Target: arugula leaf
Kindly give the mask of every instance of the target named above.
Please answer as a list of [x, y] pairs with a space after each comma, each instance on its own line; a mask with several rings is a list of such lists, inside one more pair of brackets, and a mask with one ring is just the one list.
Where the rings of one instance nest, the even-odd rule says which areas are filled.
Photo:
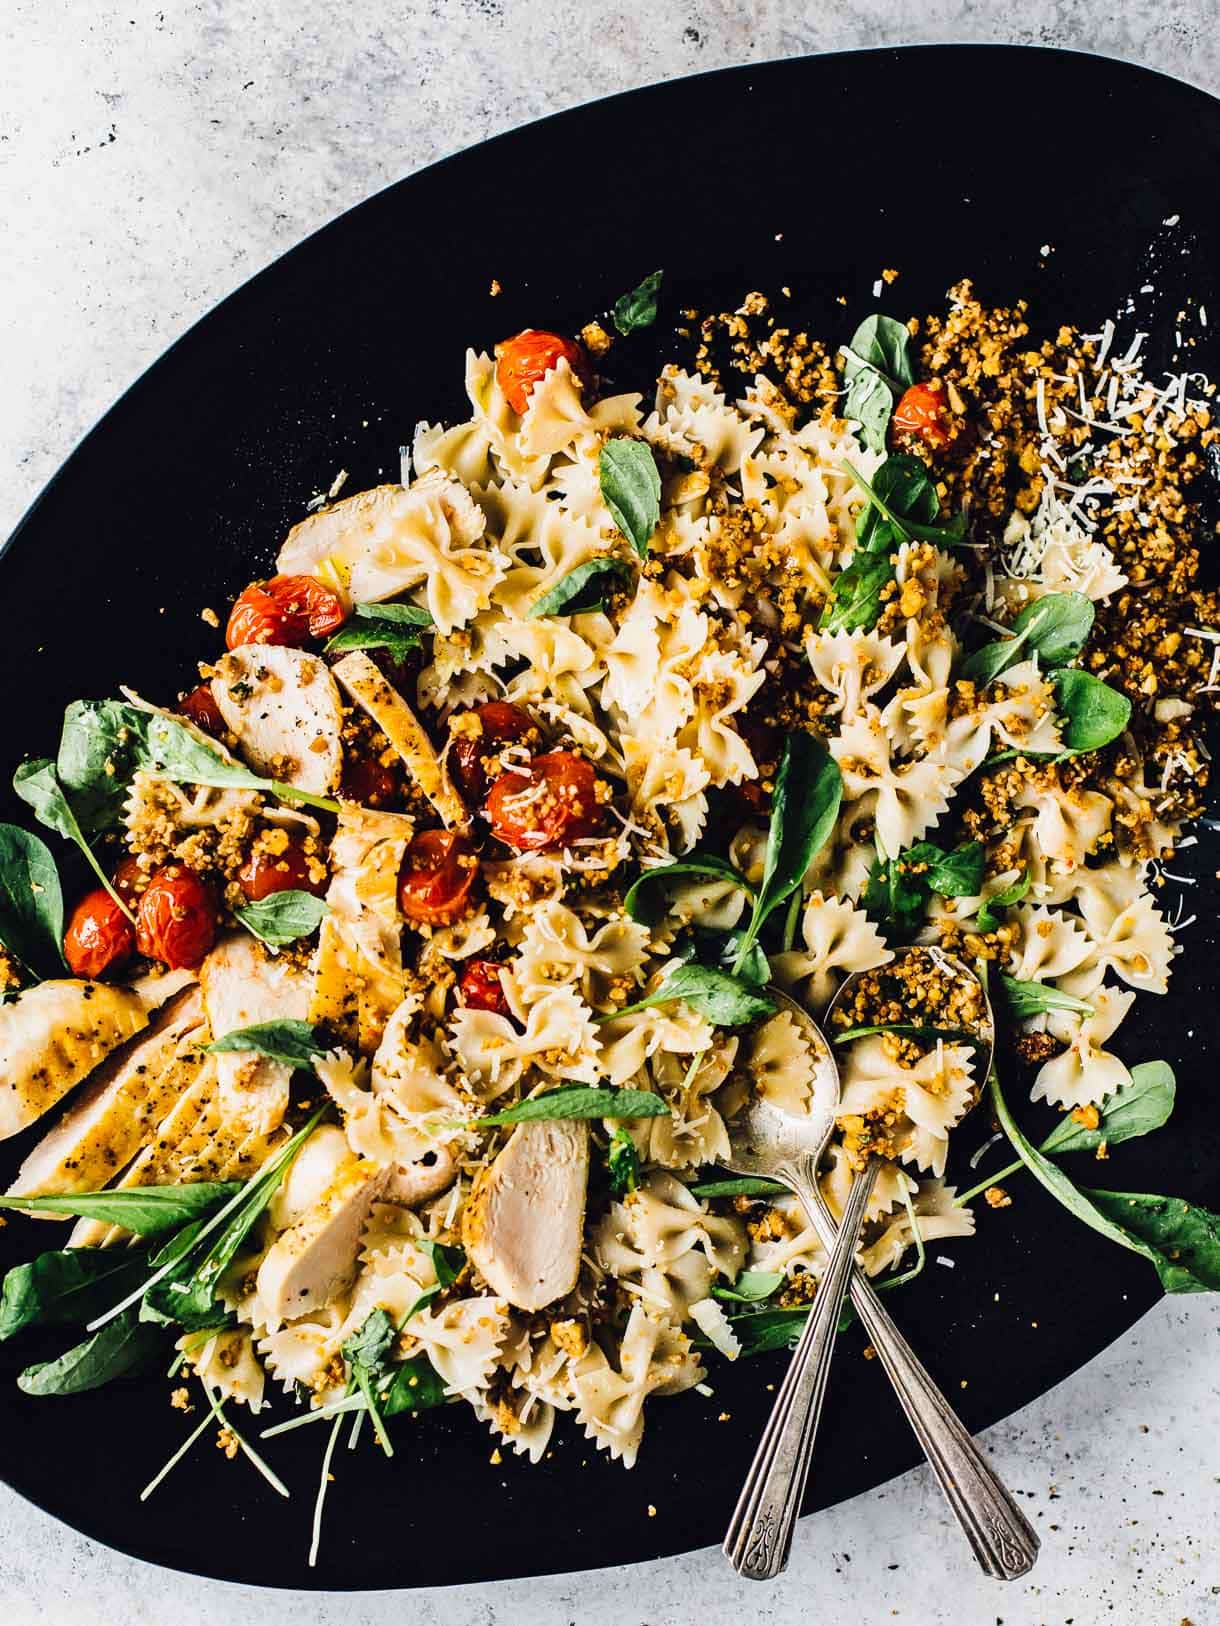
[[1127, 1245], [1138, 1244], [1137, 1250], [1150, 1258], [1167, 1293], [1220, 1290], [1220, 1216], [1184, 1200], [1150, 1194], [1086, 1190], [1082, 1194], [1129, 1239]]
[[1094, 1014], [1094, 1008], [1083, 1001], [1042, 983], [1016, 979], [1002, 973], [1000, 980], [1007, 998], [1010, 1014], [1016, 1021], [1049, 1011], [1060, 1010], [1078, 1012], [1088, 1015]]
[[1037, 653], [1044, 667], [1058, 666], [1079, 654], [1091, 632], [1095, 611], [1091, 600], [1077, 592], [1048, 594], [1026, 606], [1013, 621], [1010, 636], [985, 645], [971, 654], [963, 664], [962, 675], [982, 687], [1013, 663], [1020, 652]]
[[731, 1288], [713, 1286], [710, 1291], [714, 1297], [730, 1301], [750, 1303], [764, 1300], [772, 1296], [787, 1280], [784, 1272], [745, 1271], [738, 1276]]
[[[903, 541], [921, 540], [942, 548], [955, 547], [965, 539], [965, 517], [959, 514], [945, 524], [933, 524], [918, 516], [927, 512], [928, 492], [935, 500], [935, 491], [927, 472], [919, 460], [904, 454], [891, 454], [878, 471], [873, 483], [869, 483], [849, 461], [841, 465], [868, 498], [878, 517], [873, 518], [865, 511], [857, 521], [857, 547], [863, 530], [868, 551], [880, 551], [882, 546], [891, 547]], [[883, 481], [882, 472], [888, 469], [889, 473]]]
[[25, 1393], [39, 1396], [73, 1394], [97, 1388], [114, 1379], [142, 1367], [164, 1343], [164, 1336], [139, 1321], [133, 1309], [129, 1310], [108, 1323], [90, 1338], [72, 1348], [56, 1359], [27, 1367], [17, 1378], [18, 1387]]
[[599, 482], [601, 494], [616, 525], [642, 559], [648, 556], [649, 542], [659, 520], [661, 487], [660, 477], [652, 451], [647, 442], [618, 436], [603, 443], [599, 457]]
[[380, 1372], [386, 1364], [396, 1338], [395, 1322], [383, 1307], [376, 1307], [366, 1318], [359, 1329], [340, 1346], [340, 1353], [353, 1366], [360, 1364], [373, 1374]]
[[620, 335], [627, 336], [636, 331], [652, 325], [656, 318], [658, 295], [664, 272], [659, 269], [643, 279], [639, 285], [630, 292], [619, 297], [613, 308], [613, 322]]
[[1032, 883], [1032, 871], [1027, 869], [1017, 881], [993, 894], [982, 903], [976, 917], [976, 925], [980, 933], [987, 933], [996, 929], [1002, 922], [1002, 916], [997, 912], [1018, 902], [1026, 896]]
[[632, 572], [628, 562], [613, 555], [598, 555], [573, 568], [530, 607], [527, 618], [587, 613], [603, 608], [605, 594], [612, 589], [612, 583], [630, 581]]
[[789, 1188], [779, 1182], [761, 1177], [747, 1177], [743, 1176], [703, 1182], [692, 1185], [688, 1188], [692, 1194], [703, 1199], [708, 1199], [720, 1197], [790, 1195]]
[[624, 907], [631, 920], [652, 926], [665, 913], [663, 901], [658, 901], [657, 892], [663, 893], [669, 883], [693, 875], [705, 875], [730, 880], [747, 892], [753, 893], [754, 889], [730, 862], [713, 854], [691, 854], [680, 861], [643, 870], [624, 896]]
[[810, 863], [834, 830], [842, 799], [842, 777], [838, 766], [825, 744], [800, 730], [787, 735], [775, 783], [763, 873], [751, 918], [740, 941], [735, 970], [744, 963], [768, 916], [802, 884]]
[[651, 1092], [628, 1089], [617, 1089], [569, 1084], [543, 1092], [502, 1111], [472, 1120], [471, 1128], [495, 1127], [527, 1122], [567, 1119], [606, 1119], [656, 1117], [668, 1113], [669, 1108], [661, 1097]]
[[835, 578], [819, 619], [819, 629], [830, 632], [868, 630], [874, 626], [881, 612], [884, 588], [895, 579], [895, 568], [887, 554], [866, 552], [857, 549], [850, 563]]
[[811, 1304], [788, 1308], [774, 1308], [730, 1317], [730, 1324], [742, 1347], [741, 1352], [744, 1357], [791, 1348], [797, 1342], [812, 1308]]
[[62, 950], [64, 915], [62, 894], [57, 868], [49, 850], [41, 839], [12, 824], [0, 824], [0, 943], [33, 976], [54, 976], [63, 967]]
[[865, 444], [873, 450], [885, 451], [888, 426], [897, 397], [903, 388], [914, 382], [914, 368], [911, 350], [911, 336], [905, 325], [885, 315], [875, 314], [865, 319], [856, 330], [848, 346], [843, 348], [846, 391], [844, 415], [859, 422]]
[[639, 1183], [640, 1169], [639, 1157], [629, 1132], [619, 1126], [612, 1134], [607, 1151], [606, 1159], [610, 1191], [616, 1195], [625, 1195], [637, 1189]]
[[83, 1217], [118, 1226], [145, 1237], [155, 1237], [200, 1218], [236, 1194], [241, 1188], [241, 1182], [199, 1182], [190, 1184], [123, 1188], [96, 1192], [45, 1196], [12, 1196], [0, 1198], [0, 1209], [58, 1214]]
[[1042, 1143], [1040, 1149], [1045, 1154], [1061, 1155], [1068, 1152], [1095, 1151], [1100, 1144], [1114, 1145], [1149, 1133], [1163, 1125], [1171, 1115], [1175, 1103], [1176, 1083], [1173, 1071], [1166, 1062], [1160, 1060], [1135, 1065], [1131, 1070], [1131, 1079], [1110, 1096], [1100, 1111], [1100, 1123], [1094, 1130], [1080, 1124], [1071, 1113], [1065, 1113], [1049, 1136]]
[[255, 936], [273, 948], [283, 947], [313, 933], [329, 910], [326, 902], [312, 894], [301, 890], [285, 889], [234, 910], [235, 917]]
[[208, 1052], [254, 1052], [297, 1069], [309, 1069], [316, 1058], [326, 1053], [327, 1046], [322, 1040], [318, 1028], [304, 1021], [285, 1019], [253, 1025], [233, 1031], [205, 1047]]
[[1065, 668], [1051, 673], [1058, 706], [1068, 724], [1063, 736], [1066, 747], [1073, 752], [1084, 752], [1100, 749], [1120, 735], [1127, 727], [1132, 710], [1129, 698], [1090, 674], [1074, 668]]
[[387, 648], [395, 659], [401, 659], [421, 646], [419, 629], [434, 625], [429, 611], [412, 604], [402, 603], [356, 603], [348, 622], [332, 636], [325, 646], [325, 654], [361, 648]]
[[599, 1017], [599, 1021], [613, 1021], [620, 1017], [679, 1000], [688, 1004], [716, 1026], [737, 1026], [773, 1013], [776, 1007], [770, 997], [759, 993], [747, 982], [730, 974], [695, 964], [684, 964], [671, 971], [653, 994], [634, 1004]]
[[431, 1239], [421, 1239], [419, 1245], [428, 1255], [433, 1265], [439, 1287], [444, 1288], [451, 1286], [459, 1277], [467, 1262], [466, 1252], [461, 1247], [442, 1244]]
[[72, 1248], [46, 1252], [31, 1261], [11, 1268], [4, 1277], [0, 1308], [0, 1343], [32, 1325], [82, 1325], [138, 1281], [148, 1267], [143, 1254], [122, 1249]]
[[403, 1412], [431, 1409], [448, 1403], [452, 1397], [447, 1393], [445, 1383], [432, 1365], [426, 1354], [421, 1354], [396, 1366], [392, 1383], [378, 1398], [382, 1416], [390, 1417]]
[[17, 768], [13, 778], [13, 791], [32, 808], [39, 822], [75, 844], [98, 879], [128, 919], [134, 924], [135, 918], [128, 906], [120, 896], [98, 862], [57, 779], [54, 766], [48, 758], [26, 762]]
[[909, 936], [922, 923], [930, 893], [948, 897], [975, 897], [982, 889], [986, 853], [981, 843], [969, 841], [948, 853], [930, 842], [920, 842], [891, 859], [878, 856], [871, 867], [863, 896], [864, 910], [878, 926], [892, 928], [898, 935]]

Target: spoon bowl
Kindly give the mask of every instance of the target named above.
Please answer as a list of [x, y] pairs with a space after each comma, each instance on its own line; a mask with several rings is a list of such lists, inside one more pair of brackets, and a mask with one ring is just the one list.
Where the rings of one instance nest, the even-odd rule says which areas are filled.
[[773, 1178], [791, 1185], [793, 1172], [812, 1161], [814, 1169], [832, 1133], [840, 1097], [840, 1080], [832, 1049], [818, 1025], [796, 1001], [772, 986], [765, 991], [777, 1003], [777, 1014], [786, 1013], [792, 1018], [808, 1046], [812, 1070], [811, 1091], [804, 1113], [788, 1113], [754, 1091], [745, 1105], [727, 1123], [731, 1149], [730, 1167], [738, 1174]]

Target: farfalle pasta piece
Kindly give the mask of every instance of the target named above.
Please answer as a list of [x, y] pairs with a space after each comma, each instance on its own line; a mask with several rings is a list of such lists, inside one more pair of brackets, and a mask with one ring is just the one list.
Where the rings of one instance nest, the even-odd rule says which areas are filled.
[[667, 1008], [655, 1007], [612, 1019], [600, 1025], [602, 1047], [600, 1063], [605, 1076], [613, 1086], [621, 1086], [638, 1073], [648, 1059], [660, 1052], [689, 1056], [710, 1048], [714, 1031], [706, 1019], [687, 1005], [680, 1003]]
[[643, 1429], [643, 1406], [649, 1395], [675, 1394], [695, 1385], [705, 1374], [687, 1336], [672, 1321], [635, 1304], [617, 1349], [617, 1369], [596, 1344], [573, 1368], [577, 1420], [597, 1446], [628, 1467], [634, 1466]]
[[1037, 1075], [1030, 1099], [1047, 1101], [1067, 1109], [1103, 1103], [1107, 1097], [1130, 1080], [1130, 1073], [1124, 1062], [1103, 1047], [1118, 1028], [1135, 998], [1135, 993], [1103, 988], [1090, 994], [1091, 1014], [1058, 1011], [1047, 1014], [1046, 1030], [1068, 1048], [1044, 1064]]
[[700, 376], [669, 366], [664, 369], [658, 384], [655, 410], [641, 426], [645, 438], [669, 453], [685, 457], [702, 470], [734, 474], [764, 438], [764, 427], [744, 419], [710, 383]]
[[492, 1101], [521, 1080], [528, 1066], [539, 1068], [557, 1080], [597, 1084], [604, 1063], [598, 1054], [602, 1041], [589, 1009], [571, 987], [561, 986], [543, 994], [524, 1013], [525, 1031], [521, 1033], [508, 1018], [490, 1011], [461, 1006], [451, 1017], [452, 1047], [466, 1073], [484, 1101]]
[[612, 1202], [593, 1235], [593, 1254], [598, 1266], [634, 1289], [648, 1309], [684, 1319], [690, 1304], [704, 1298], [718, 1275], [732, 1281], [740, 1270], [747, 1249], [744, 1229], [738, 1220], [709, 1214], [685, 1186], [672, 1175], [656, 1169], [647, 1175], [639, 1189], [620, 1202]]
[[805, 652], [814, 676], [823, 689], [835, 696], [836, 703], [831, 709], [839, 714], [843, 722], [852, 721], [861, 711], [863, 702], [871, 700], [895, 673], [905, 657], [905, 647], [873, 630], [862, 630], [825, 633], [810, 630], [805, 636]]
[[875, 1238], [866, 1242], [859, 1257], [868, 1275], [876, 1276], [896, 1268], [915, 1240], [915, 1226], [925, 1247], [935, 1242], [975, 1234], [975, 1216], [969, 1207], [955, 1207], [955, 1189], [936, 1178], [920, 1183], [912, 1203], [915, 1216], [914, 1224], [906, 1208], [897, 1211]]
[[807, 898], [800, 921], [804, 947], [771, 956], [772, 975], [777, 984], [816, 1010], [829, 1002], [842, 975], [873, 969], [889, 962], [894, 956], [867, 915], [844, 898], [824, 895], [819, 889]]
[[852, 817], [873, 816], [878, 839], [885, 853], [892, 856], [922, 839], [948, 809], [950, 795], [963, 776], [962, 770], [950, 763], [926, 758], [902, 762], [894, 760], [890, 739], [880, 713], [871, 704], [828, 743], [843, 776], [844, 799]]
[[1010, 953], [1007, 969], [1014, 978], [1027, 981], [1048, 981], [1061, 978], [1081, 965], [1089, 957], [1090, 945], [1087, 935], [1075, 919], [1055, 909], [1025, 904], [1011, 912], [1010, 923], [1018, 926], [1019, 936]]
[[973, 1052], [968, 1047], [940, 1042], [912, 1067], [898, 1066], [887, 1050], [884, 1036], [876, 1035], [855, 1040], [840, 1057], [842, 1085], [838, 1119], [849, 1135], [862, 1133], [864, 1125], [874, 1125], [891, 1154], [925, 1172], [943, 1176], [950, 1130], [972, 1105], [978, 1091], [973, 1076]]
[[649, 1161], [674, 1169], [685, 1169], [729, 1158], [731, 1148], [725, 1123], [712, 1098], [723, 1085], [733, 1065], [739, 1047], [737, 1038], [720, 1038], [706, 1051], [699, 1052], [691, 1059], [666, 1051], [656, 1053], [649, 1066], [652, 1087], [668, 1104], [670, 1114], [640, 1121], [631, 1127], [643, 1143], [641, 1148]]
[[1026, 779], [1014, 798], [1014, 809], [1031, 809], [1036, 815], [1032, 826], [1026, 826], [1028, 847], [1050, 862], [1052, 870], [1059, 874], [1072, 874], [1095, 849], [1101, 837], [1110, 829], [1113, 805], [1109, 797], [1098, 792], [1074, 787], [1068, 790]]
[[510, 965], [513, 988], [520, 1006], [525, 1009], [557, 985], [575, 983], [585, 1003], [594, 1009], [605, 1009], [614, 990], [620, 995], [618, 1003], [625, 1003], [639, 980], [638, 973], [649, 951], [649, 929], [623, 916], [606, 921], [591, 932], [578, 914], [559, 901], [540, 904], [527, 921], [518, 953]]
[[1112, 864], [1097, 871], [1086, 871], [1080, 876], [1075, 901], [1085, 921], [1089, 942], [1088, 952], [1070, 974], [1060, 979], [1060, 986], [1067, 992], [1087, 1000], [1111, 968], [1126, 984], [1139, 990], [1165, 994], [1172, 962], [1179, 951], [1169, 927], [1149, 892], [1144, 889], [1138, 868]]

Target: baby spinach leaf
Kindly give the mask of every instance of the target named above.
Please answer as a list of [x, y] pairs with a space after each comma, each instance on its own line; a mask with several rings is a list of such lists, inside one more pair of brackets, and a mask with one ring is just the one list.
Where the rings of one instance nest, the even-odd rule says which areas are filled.
[[768, 1299], [787, 1281], [784, 1272], [745, 1271], [741, 1273], [731, 1287], [713, 1286], [711, 1292], [713, 1296], [728, 1301], [748, 1303]]
[[1090, 1129], [1079, 1123], [1071, 1113], [1066, 1113], [1039, 1148], [1044, 1153], [1058, 1156], [1070, 1152], [1094, 1151], [1103, 1143], [1111, 1146], [1149, 1133], [1163, 1125], [1171, 1115], [1175, 1103], [1176, 1081], [1172, 1070], [1165, 1061], [1154, 1061], [1133, 1066], [1130, 1080], [1116, 1091], [1099, 1110], [1101, 1118], [1097, 1128]]
[[887, 554], [864, 552], [857, 549], [851, 561], [835, 578], [819, 619], [819, 629], [828, 632], [868, 630], [875, 625], [881, 613], [884, 589], [895, 579], [894, 567]]
[[833, 832], [842, 800], [842, 777], [838, 766], [825, 744], [811, 735], [800, 731], [788, 734], [776, 777], [763, 873], [751, 918], [740, 940], [734, 970], [744, 964], [767, 918], [801, 884], [813, 858]]
[[981, 687], [987, 684], [1013, 663], [1021, 653], [1037, 653], [1045, 669], [1057, 666], [1079, 654], [1089, 636], [1094, 620], [1094, 606], [1086, 596], [1077, 592], [1048, 594], [1026, 606], [1013, 621], [1010, 636], [984, 645], [963, 662], [962, 675]]
[[235, 909], [235, 917], [255, 936], [273, 948], [285, 946], [314, 932], [328, 911], [327, 903], [312, 894], [301, 890], [287, 889]]
[[1020, 1020], [1049, 1011], [1070, 1011], [1090, 1015], [1094, 1014], [1093, 1008], [1085, 1002], [1046, 984], [1016, 979], [1002, 973], [1000, 980], [1006, 996], [1010, 1013], [1014, 1020]]
[[652, 325], [656, 318], [658, 296], [663, 276], [663, 271], [659, 269], [643, 279], [639, 285], [630, 292], [619, 297], [613, 308], [613, 322], [620, 335], [627, 336], [636, 331]]
[[789, 1188], [776, 1181], [760, 1177], [749, 1177], [743, 1176], [701, 1182], [688, 1187], [692, 1194], [704, 1199], [741, 1196], [768, 1196], [789, 1194]]
[[378, 1398], [382, 1416], [390, 1417], [403, 1412], [431, 1409], [448, 1403], [451, 1398], [446, 1391], [445, 1383], [432, 1365], [426, 1354], [421, 1354], [396, 1366], [392, 1383]]
[[254, 1052], [294, 1068], [309, 1069], [316, 1058], [326, 1053], [327, 1047], [315, 1026], [301, 1020], [286, 1019], [248, 1026], [231, 1032], [205, 1047], [210, 1052]]
[[123, 702], [78, 700], [66, 708], [56, 764], [56, 774], [84, 830], [93, 836], [118, 824], [134, 771], [144, 765], [149, 714]]
[[1082, 1194], [1103, 1215], [1120, 1228], [1128, 1244], [1152, 1259], [1166, 1293], [1220, 1290], [1220, 1216], [1184, 1200], [1149, 1194], [1086, 1190]]
[[98, 862], [57, 779], [54, 766], [48, 758], [23, 763], [14, 773], [13, 788], [16, 794], [32, 808], [40, 823], [53, 830], [76, 845], [102, 885], [134, 925], [134, 915], [115, 889]]
[[906, 386], [914, 382], [914, 368], [911, 350], [911, 336], [905, 325], [885, 315], [875, 314], [865, 319], [856, 330], [848, 346], [843, 348], [846, 391], [843, 415], [860, 422], [863, 441], [872, 450], [885, 451], [888, 426], [897, 397]]
[[1131, 703], [1128, 697], [1090, 674], [1074, 668], [1065, 668], [1051, 673], [1059, 709], [1066, 719], [1067, 726], [1063, 733], [1064, 744], [1072, 752], [1099, 750], [1121, 734], [1127, 726], [1131, 715]]
[[974, 896], [981, 891], [986, 853], [981, 843], [967, 842], [948, 853], [930, 842], [920, 842], [891, 859], [878, 856], [870, 870], [863, 896], [864, 910], [877, 925], [900, 936], [910, 936], [922, 922], [930, 894], [934, 892], [945, 897]]
[[694, 875], [703, 875], [730, 880], [747, 892], [754, 890], [732, 863], [713, 854], [691, 854], [678, 862], [643, 870], [624, 897], [624, 908], [632, 920], [649, 925], [655, 924], [665, 912], [664, 894], [669, 885]]
[[609, 1021], [650, 1008], [682, 1000], [716, 1026], [734, 1026], [744, 1024], [773, 1013], [776, 1007], [772, 1000], [738, 977], [696, 964], [684, 964], [671, 971], [652, 995], [620, 1010], [599, 1017], [598, 1021]]
[[639, 1157], [629, 1132], [619, 1126], [614, 1130], [607, 1149], [606, 1160], [610, 1191], [616, 1195], [625, 1195], [637, 1189], [639, 1183], [640, 1169]]
[[945, 897], [975, 897], [982, 889], [986, 853], [983, 844], [976, 841], [967, 841], [950, 852], [945, 852], [931, 843], [918, 844], [907, 852], [907, 858], [917, 856], [919, 862], [926, 862], [927, 866], [924, 877], [932, 892]]
[[659, 520], [661, 488], [660, 477], [651, 448], [645, 441], [619, 436], [604, 442], [599, 457], [599, 483], [602, 496], [616, 525], [642, 559], [648, 556], [649, 542]]
[[351, 619], [326, 643], [325, 652], [332, 653], [361, 648], [386, 648], [395, 659], [401, 659], [421, 646], [419, 629], [434, 625], [429, 610], [407, 603], [358, 603], [353, 606]]
[[73, 1248], [46, 1252], [31, 1261], [14, 1267], [5, 1274], [0, 1302], [0, 1343], [28, 1327], [38, 1325], [82, 1325], [135, 1284], [148, 1267], [143, 1254], [121, 1249]]
[[467, 1262], [466, 1252], [461, 1247], [443, 1244], [430, 1239], [422, 1239], [418, 1245], [429, 1255], [440, 1287], [445, 1288], [456, 1282]]
[[18, 1387], [27, 1394], [43, 1396], [73, 1394], [97, 1388], [112, 1380], [142, 1367], [164, 1345], [164, 1335], [141, 1323], [132, 1309], [109, 1322], [90, 1338], [69, 1350], [55, 1360], [27, 1367], [17, 1378]]
[[570, 571], [536, 601], [528, 611], [528, 618], [586, 613], [602, 608], [605, 596], [615, 585], [630, 581], [633, 572], [626, 561], [612, 555], [601, 555], [584, 562]]
[[669, 1108], [661, 1097], [651, 1092], [628, 1089], [602, 1088], [572, 1084], [561, 1086], [532, 1097], [502, 1111], [473, 1120], [472, 1127], [481, 1128], [512, 1125], [524, 1122], [549, 1121], [568, 1119], [606, 1119], [656, 1117], [666, 1114]]
[[[878, 517], [873, 520], [866, 511], [857, 521], [857, 548], [862, 532], [866, 535], [868, 551], [878, 551], [882, 546], [891, 547], [905, 541], [924, 541], [941, 548], [949, 548], [960, 544], [966, 538], [964, 515], [957, 515], [944, 524], [933, 524], [919, 516], [926, 510], [928, 492], [935, 496], [927, 471], [919, 461], [904, 454], [892, 454], [881, 467], [871, 485], [847, 460], [841, 465], [868, 498]], [[883, 481], [882, 472], [887, 469], [891, 471]], [[888, 529], [882, 530], [881, 520], [886, 521]]]
[[241, 1188], [241, 1182], [197, 1182], [192, 1184], [122, 1188], [97, 1192], [26, 1197], [12, 1196], [0, 1198], [0, 1209], [57, 1214], [82, 1217], [121, 1227], [146, 1237], [154, 1237], [178, 1228], [205, 1215], [235, 1195]]
[[741, 1344], [741, 1353], [744, 1357], [788, 1349], [796, 1343], [811, 1311], [811, 1304], [788, 1308], [775, 1308], [744, 1313], [730, 1318], [732, 1329]]
[[772, 980], [769, 958], [759, 943], [744, 944], [745, 932], [736, 928], [722, 933], [696, 929], [695, 936], [700, 951], [696, 957], [701, 961], [714, 960], [720, 967], [752, 987], [759, 988], [764, 987]]
[[38, 837], [14, 825], [0, 823], [0, 943], [33, 977], [54, 976], [62, 969], [63, 899], [57, 868], [48, 847]]
[[947, 1043], [967, 1043], [981, 1049], [986, 1048], [989, 1041], [979, 1033], [962, 1028], [941, 1027], [915, 1023], [892, 1022], [862, 1025], [841, 1030], [832, 1035], [832, 1042], [838, 1046], [866, 1036], [881, 1034], [893, 1034], [928, 1043], [943, 1041]]
[[976, 917], [977, 930], [981, 933], [987, 933], [995, 930], [1002, 922], [1003, 916], [998, 912], [1022, 900], [1028, 892], [1032, 882], [1032, 871], [1027, 869], [1017, 881], [993, 894], [982, 903]]

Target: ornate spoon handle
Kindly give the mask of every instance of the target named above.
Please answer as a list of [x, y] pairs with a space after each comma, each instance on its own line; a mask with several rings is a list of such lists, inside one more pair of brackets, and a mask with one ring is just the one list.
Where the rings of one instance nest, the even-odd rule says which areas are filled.
[[[760, 1580], [775, 1578], [787, 1565], [793, 1530], [806, 1482], [845, 1289], [854, 1263], [854, 1250], [878, 1167], [873, 1159], [853, 1184], [839, 1232], [804, 1330], [757, 1451], [727, 1533], [723, 1549], [736, 1571], [745, 1577]], [[812, 1168], [806, 1178], [785, 1177], [804, 1204], [814, 1204]]]

